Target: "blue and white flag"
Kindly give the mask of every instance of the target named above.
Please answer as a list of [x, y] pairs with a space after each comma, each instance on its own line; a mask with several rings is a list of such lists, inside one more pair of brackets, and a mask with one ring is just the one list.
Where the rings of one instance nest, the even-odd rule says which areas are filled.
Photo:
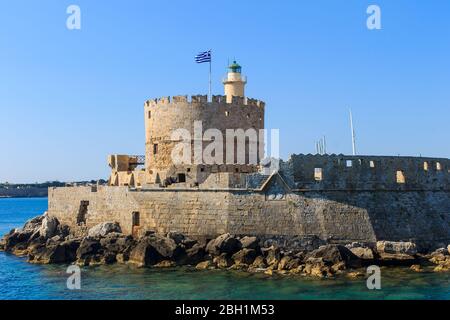
[[199, 63], [211, 62], [211, 50], [203, 52], [195, 56], [195, 60], [198, 64]]

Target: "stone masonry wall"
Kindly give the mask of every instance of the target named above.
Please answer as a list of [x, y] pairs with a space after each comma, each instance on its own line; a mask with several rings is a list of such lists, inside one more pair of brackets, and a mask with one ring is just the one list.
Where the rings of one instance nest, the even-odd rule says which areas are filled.
[[[375, 156], [318, 155], [292, 155], [288, 161], [283, 164], [282, 170], [287, 173], [296, 184], [296, 189], [307, 190], [351, 190], [355, 191], [372, 190], [424, 191], [443, 190], [450, 191], [450, 159], [411, 157]], [[397, 180], [398, 175], [404, 177], [403, 184]]]
[[226, 232], [243, 235], [302, 237], [314, 235], [333, 242], [392, 240], [412, 240], [425, 247], [438, 247], [450, 243], [450, 191], [331, 191], [287, 192], [281, 200], [268, 200], [267, 192], [256, 192], [245, 190], [179, 190], [159, 189], [140, 191], [132, 191], [125, 187], [98, 186], [97, 190], [87, 187], [49, 188], [49, 214], [58, 218], [61, 222], [76, 227], [82, 203], [89, 203], [85, 217], [85, 223], [88, 228], [105, 221], [118, 221], [125, 233], [132, 233], [132, 212], [139, 212], [141, 229], [161, 232], [178, 231], [194, 237], [211, 238]]

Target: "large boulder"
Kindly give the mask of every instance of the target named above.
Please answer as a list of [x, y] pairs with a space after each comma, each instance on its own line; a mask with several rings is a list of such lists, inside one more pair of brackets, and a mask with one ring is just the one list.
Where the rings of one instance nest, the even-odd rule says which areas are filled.
[[257, 256], [254, 261], [252, 265], [252, 268], [257, 269], [263, 269], [267, 268], [267, 266], [266, 259], [262, 256]]
[[356, 256], [362, 260], [366, 260], [370, 261], [374, 260], [374, 254], [371, 248], [365, 247], [356, 247], [354, 248], [350, 248], [349, 250]]
[[342, 263], [347, 267], [358, 267], [362, 265], [360, 259], [347, 248], [341, 245], [324, 245], [315, 250], [308, 254], [307, 258], [315, 258], [313, 259], [321, 258], [325, 264], [330, 265], [334, 265]]
[[178, 256], [181, 255], [183, 250], [179, 247], [173, 239], [156, 235], [152, 237], [149, 237], [149, 242], [164, 259], [174, 259]]
[[446, 249], [442, 248], [440, 248], [436, 250], [429, 255], [431, 258], [430, 257], [429, 261], [435, 264], [443, 264], [449, 257], [449, 255]]
[[110, 233], [121, 233], [122, 231], [118, 222], [103, 222], [89, 229], [88, 234], [89, 237], [104, 237]]
[[48, 240], [45, 245], [35, 245], [29, 247], [28, 260], [33, 263], [47, 264], [64, 263], [70, 263], [75, 261], [77, 256], [76, 255], [77, 250], [80, 244], [80, 240], [73, 240], [61, 241], [61, 239], [58, 235], [53, 238]]
[[128, 235], [126, 236], [119, 233], [113, 232], [108, 234], [104, 237], [99, 240], [103, 254], [103, 260], [105, 264], [109, 264], [117, 261], [121, 263], [128, 261], [131, 250], [133, 249], [136, 243], [132, 236]]
[[233, 254], [240, 250], [242, 245], [240, 241], [235, 237], [227, 233], [220, 236], [212, 240], [207, 244], [206, 248], [206, 252], [212, 255], [218, 256], [222, 253]]
[[437, 265], [434, 269], [435, 272], [439, 272], [450, 271], [450, 256], [447, 251], [448, 250], [443, 251], [438, 249], [431, 255], [432, 257], [429, 261]]
[[44, 212], [44, 215], [38, 216], [31, 219], [26, 222], [23, 228], [24, 231], [30, 231], [34, 232], [39, 230], [46, 215]]
[[215, 267], [214, 263], [210, 260], [205, 260], [207, 261], [203, 261], [197, 264], [195, 268], [199, 270], [201, 270], [214, 269]]
[[205, 254], [205, 249], [203, 245], [196, 243], [198, 244], [195, 244], [190, 248], [186, 250], [186, 256], [185, 264], [196, 265], [202, 261], [203, 261]]
[[101, 260], [102, 256], [101, 244], [100, 244], [99, 240], [89, 237], [85, 237], [81, 242], [76, 252], [77, 263], [83, 265], [95, 264]]
[[48, 245], [37, 248], [39, 249], [34, 250], [28, 254], [28, 261], [32, 263], [49, 264], [62, 263], [66, 262], [65, 249], [64, 247], [57, 244], [51, 244], [53, 245]]
[[174, 231], [172, 231], [167, 233], [167, 237], [175, 241], [176, 244], [179, 244], [183, 242], [186, 238], [182, 233]]
[[301, 263], [301, 261], [299, 258], [295, 258], [290, 256], [284, 256], [280, 261], [278, 265], [278, 270], [290, 270], [295, 269], [299, 267]]
[[115, 260], [120, 263], [124, 263], [128, 261], [132, 250], [135, 248], [137, 241], [133, 237], [129, 235], [125, 236], [126, 235], [121, 235], [116, 238], [114, 237], [114, 233], [110, 233], [106, 238], [101, 239], [101, 244], [103, 240], [104, 245], [102, 245], [105, 251], [106, 252], [112, 255], [115, 255], [116, 259]]
[[42, 237], [47, 239], [52, 237], [56, 235], [57, 233], [59, 222], [57, 218], [49, 216], [45, 216], [42, 221], [42, 223], [39, 229], [39, 235]]
[[77, 251], [81, 243], [81, 239], [69, 239], [71, 240], [66, 240], [61, 243], [60, 246], [64, 248], [65, 252], [65, 262], [69, 263], [72, 262], [76, 261], [77, 257]]
[[228, 268], [233, 264], [232, 261], [232, 260], [228, 254], [224, 253], [220, 254], [222, 255], [216, 257], [213, 259], [213, 263], [219, 268]]
[[430, 254], [431, 257], [438, 256], [442, 255], [445, 256], [449, 255], [449, 253], [447, 249], [448, 248], [439, 248], [437, 249]]
[[235, 263], [236, 264], [247, 265], [251, 265], [254, 261], [257, 256], [257, 253], [255, 249], [252, 249], [244, 248], [233, 255], [232, 258]]
[[174, 240], [170, 238], [164, 237], [157, 235], [150, 236], [141, 238], [135, 248], [131, 252], [129, 258], [129, 262], [136, 265], [141, 266], [147, 266], [154, 265], [164, 260], [177, 260], [182, 258], [185, 254], [184, 248], [177, 246]]
[[71, 233], [70, 227], [68, 225], [60, 224], [57, 227], [56, 234], [62, 237], [63, 238], [67, 238]]
[[[197, 241], [192, 239], [187, 238], [183, 240], [182, 240], [181, 244], [186, 248], [186, 250], [191, 248], [195, 245], [199, 243]], [[204, 248], [204, 245], [203, 246]]]
[[27, 243], [30, 239], [34, 231], [30, 230], [13, 229], [9, 233], [4, 236], [3, 241], [3, 250], [7, 252], [11, 252], [20, 255], [23, 250], [24, 252], [27, 248]]
[[414, 260], [417, 253], [417, 248], [415, 244], [411, 242], [404, 242], [382, 241], [378, 241], [376, 244], [376, 249], [378, 254], [382, 260], [400, 260], [398, 261], [407, 260]]
[[260, 242], [258, 238], [254, 236], [246, 236], [240, 239], [242, 249], [253, 249], [257, 250], [259, 247], [259, 242]]
[[329, 262], [330, 261], [326, 261], [321, 257], [317, 258], [311, 257], [306, 260], [304, 268], [302, 269], [305, 274], [317, 277], [324, 277], [331, 276], [335, 273], [332, 267]]
[[281, 252], [280, 248], [275, 246], [271, 246], [270, 248], [266, 248], [262, 249], [263, 254], [267, 263], [270, 266], [274, 266], [276, 269], [278, 266], [278, 264], [281, 258]]

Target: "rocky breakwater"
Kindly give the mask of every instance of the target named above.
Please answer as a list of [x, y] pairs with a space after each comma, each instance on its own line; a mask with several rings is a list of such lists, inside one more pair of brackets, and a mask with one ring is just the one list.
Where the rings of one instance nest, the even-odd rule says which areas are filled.
[[163, 235], [149, 231], [137, 239], [122, 233], [119, 224], [112, 222], [101, 223], [80, 235], [79, 231], [74, 232], [67, 226], [60, 224], [57, 219], [44, 215], [30, 220], [20, 229], [13, 229], [0, 240], [0, 250], [20, 256], [26, 256], [29, 262], [47, 264], [60, 263], [69, 264], [74, 263], [85, 266], [119, 263], [131, 264], [140, 267], [172, 267], [184, 265], [190, 265], [200, 270], [215, 269], [243, 270], [250, 272], [260, 272], [270, 275], [276, 274], [285, 275], [303, 275], [319, 277], [330, 277], [344, 273], [352, 277], [365, 275], [363, 267], [370, 265], [408, 265], [413, 270], [419, 272], [426, 270], [441, 272], [450, 271], [450, 246], [429, 253], [419, 252], [414, 243], [402, 242], [380, 241], [374, 244], [352, 243], [345, 245], [327, 243], [319, 239], [296, 240], [294, 247], [280, 245], [277, 239], [262, 239], [252, 236], [234, 236], [227, 233], [209, 241], [199, 241], [173, 231]]

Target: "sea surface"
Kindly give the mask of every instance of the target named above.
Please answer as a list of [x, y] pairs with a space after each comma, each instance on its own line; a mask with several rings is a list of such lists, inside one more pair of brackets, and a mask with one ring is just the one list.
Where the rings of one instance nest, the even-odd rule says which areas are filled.
[[[81, 268], [81, 290], [67, 290], [67, 265], [36, 265], [27, 263], [25, 258], [19, 258], [0, 251], [0, 299], [440, 299], [450, 300], [450, 273], [434, 273], [430, 270], [423, 273], [416, 273], [406, 268], [382, 268], [381, 290], [368, 290], [364, 278], [352, 279], [342, 276], [332, 279], [315, 279], [299, 276], [270, 276], [233, 271], [197, 271], [187, 267], [168, 269], [149, 269], [118, 265]], [[0, 236], [13, 228], [20, 227], [30, 218], [42, 214], [47, 208], [47, 198], [13, 199], [0, 199]]]

